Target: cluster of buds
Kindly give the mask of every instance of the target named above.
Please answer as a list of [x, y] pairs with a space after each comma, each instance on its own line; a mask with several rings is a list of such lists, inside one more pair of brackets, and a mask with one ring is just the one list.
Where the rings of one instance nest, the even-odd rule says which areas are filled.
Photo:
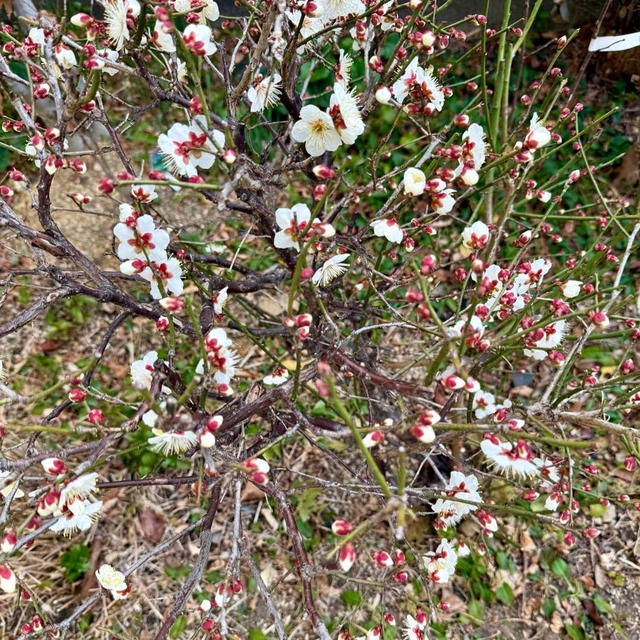
[[267, 461], [262, 458], [257, 458], [253, 457], [244, 461], [242, 465], [244, 471], [247, 475], [250, 481], [257, 485], [266, 485], [269, 480], [268, 474], [270, 470], [270, 467]]
[[199, 443], [202, 448], [211, 448], [215, 446], [216, 442], [215, 433], [219, 430], [223, 423], [223, 417], [220, 415], [215, 415], [207, 421], [199, 435]]
[[297, 328], [298, 337], [303, 341], [308, 337], [313, 318], [312, 314], [304, 313], [293, 317], [287, 317], [283, 322], [284, 326], [288, 328]]
[[410, 430], [411, 434], [419, 441], [425, 444], [430, 444], [435, 440], [436, 436], [433, 426], [442, 420], [440, 414], [434, 410], [428, 409], [421, 413], [418, 419], [418, 424], [414, 425]]
[[400, 549], [396, 549], [390, 554], [384, 550], [380, 550], [372, 552], [372, 558], [378, 567], [383, 568], [388, 568], [395, 567], [396, 570], [394, 574], [393, 579], [396, 583], [403, 584], [407, 582], [408, 578], [408, 573], [400, 568], [405, 565], [406, 561], [404, 552]]

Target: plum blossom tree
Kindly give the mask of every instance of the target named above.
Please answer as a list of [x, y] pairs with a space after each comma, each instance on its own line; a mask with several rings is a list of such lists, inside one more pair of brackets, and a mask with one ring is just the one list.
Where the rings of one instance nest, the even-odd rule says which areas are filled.
[[[306, 638], [390, 638], [399, 620], [404, 638], [423, 640], [449, 622], [446, 584], [467, 588], [461, 565], [495, 569], [501, 548], [533, 521], [566, 549], [599, 533], [591, 515], [595, 501], [614, 501], [619, 508], [637, 508], [614, 483], [591, 483], [599, 468], [636, 469], [640, 448], [635, 422], [640, 401], [636, 284], [632, 257], [638, 246], [640, 201], [606, 188], [600, 177], [610, 162], [595, 157], [603, 120], [572, 101], [558, 59], [567, 40], [556, 39], [548, 66], [531, 86], [523, 86], [522, 63], [535, 12], [526, 20], [492, 29], [481, 14], [465, 18], [466, 30], [440, 23], [432, 3], [319, 0], [244, 3], [245, 15], [223, 18], [214, 0], [106, 1], [103, 15], [31, 17], [25, 30], [3, 25], [0, 79], [5, 95], [2, 146], [13, 154], [0, 186], [0, 231], [19, 250], [2, 274], [0, 337], [15, 336], [75, 299], [92, 300], [100, 336], [54, 384], [26, 392], [13, 376], [0, 380], [0, 393], [10, 406], [6, 426], [0, 426], [0, 589], [8, 595], [20, 590], [18, 636], [77, 634], [79, 618], [107, 598], [106, 610], [147, 605], [134, 585], [174, 542], [192, 538], [189, 574], [155, 611], [153, 638], [164, 640], [186, 610], [207, 639], [236, 637], [247, 629], [240, 603], [248, 581], [260, 593], [273, 633], [283, 640], [294, 633], [276, 589], [292, 571], [299, 587], [295, 609]], [[99, 586], [64, 613], [29, 600], [40, 589], [27, 569], [33, 547], [108, 526], [106, 490], [118, 488], [122, 500], [149, 487], [169, 487], [189, 504], [189, 516], [148, 550], [115, 550], [91, 569]], [[61, 221], [54, 188], [80, 178], [68, 195], [78, 217], [101, 216], [111, 220], [102, 262], [73, 240]], [[282, 575], [267, 587], [264, 550], [243, 501], [258, 494], [286, 560], [272, 570]], [[327, 597], [346, 582], [363, 588], [362, 615], [339, 619]], [[126, 376], [108, 373], [109, 348], [127, 335]], [[222, 578], [209, 594], [202, 589], [215, 548]], [[476, 78], [458, 76], [476, 50], [481, 68]], [[134, 449], [155, 461], [143, 472], [130, 460]], [[423, 516], [433, 525], [414, 541], [410, 530]], [[213, 535], [219, 520], [229, 523], [231, 535]], [[608, 348], [612, 354], [605, 368], [594, 354]], [[38, 297], [24, 301], [20, 287], [29, 284]], [[606, 435], [611, 458], [603, 456], [598, 435]], [[29, 199], [35, 215], [24, 212], [22, 194]], [[320, 574], [333, 588], [318, 589]]]

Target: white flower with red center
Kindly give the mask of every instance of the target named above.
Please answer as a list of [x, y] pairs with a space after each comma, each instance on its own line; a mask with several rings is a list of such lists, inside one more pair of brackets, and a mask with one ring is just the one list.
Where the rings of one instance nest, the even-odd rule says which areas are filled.
[[423, 615], [417, 615], [417, 618], [407, 614], [405, 626], [403, 630], [403, 635], [406, 640], [424, 640], [424, 631], [426, 627], [427, 620], [426, 615], [422, 614]]
[[65, 485], [60, 492], [58, 504], [60, 510], [68, 503], [79, 498], [82, 499], [92, 497], [96, 489], [96, 484], [98, 479], [98, 475], [95, 471], [90, 473], [83, 474], [72, 480]]
[[[61, 69], [68, 70], [76, 66], [78, 64], [74, 53], [69, 46], [63, 43], [58, 43], [53, 50], [56, 61]], [[59, 71], [56, 69], [56, 75], [59, 75]]]
[[212, 32], [211, 28], [204, 24], [190, 24], [185, 29], [182, 36], [185, 45], [193, 54], [204, 57], [212, 55], [217, 51], [217, 47], [215, 43], [212, 39]]
[[558, 347], [562, 343], [567, 329], [565, 320], [560, 320], [546, 326], [539, 330], [542, 335], [536, 341], [527, 341], [527, 344], [533, 348], [524, 349], [524, 354], [537, 360], [544, 360], [547, 356], [548, 352]]
[[317, 286], [326, 286], [331, 283], [334, 279], [342, 275], [348, 268], [344, 263], [350, 258], [350, 254], [339, 254], [328, 259], [323, 264], [312, 276], [312, 282]]
[[104, 3], [105, 15], [105, 20], [107, 27], [107, 34], [110, 42], [112, 42], [116, 50], [120, 50], [124, 46], [124, 42], [130, 38], [130, 31], [133, 27], [133, 20], [139, 16], [140, 12], [140, 3], [136, 0], [108, 0]]
[[95, 573], [95, 577], [102, 588], [110, 591], [114, 599], [120, 599], [126, 597], [128, 590], [124, 574], [108, 564], [102, 564]]
[[416, 56], [406, 68], [402, 75], [392, 86], [392, 91], [396, 101], [402, 105], [407, 95], [422, 83], [426, 73], [423, 68], [419, 66], [419, 62]]
[[341, 145], [341, 138], [334, 125], [333, 120], [329, 114], [322, 111], [314, 105], [306, 105], [301, 110], [299, 115], [300, 119], [294, 124], [291, 133], [293, 140], [299, 143], [304, 143], [306, 151], [313, 157], [317, 157], [328, 151], [334, 151]]
[[145, 261], [140, 259], [136, 259], [122, 263], [120, 269], [124, 273], [138, 274], [150, 283], [150, 292], [153, 299], [160, 300], [170, 293], [178, 297], [183, 292], [184, 286], [182, 279], [182, 270], [178, 259], [173, 257], [164, 260], [152, 261], [150, 265]]
[[455, 338], [465, 336], [477, 336], [481, 337], [484, 333], [485, 329], [482, 319], [475, 315], [472, 315], [471, 320], [465, 319], [460, 320], [447, 331], [447, 336]]
[[464, 142], [462, 146], [463, 151], [458, 166], [455, 171], [455, 176], [460, 178], [465, 185], [470, 186], [474, 185], [478, 182], [479, 178], [478, 172], [484, 163], [486, 158], [486, 144], [484, 140], [484, 133], [483, 129], [479, 124], [472, 123], [462, 136]]
[[407, 195], [419, 196], [424, 193], [426, 185], [426, 177], [423, 171], [417, 168], [411, 167], [405, 171], [403, 178], [404, 193]]
[[154, 370], [154, 363], [158, 360], [158, 355], [156, 351], [149, 351], [142, 357], [144, 358], [134, 361], [131, 365], [130, 370], [133, 386], [138, 389], [150, 389]]
[[99, 517], [99, 512], [102, 506], [102, 501], [92, 502], [79, 498], [77, 498], [72, 501], [67, 503], [66, 510], [51, 527], [50, 530], [64, 535], [69, 536], [77, 530], [82, 531], [87, 531]]
[[216, 327], [210, 330], [205, 339], [205, 349], [207, 353], [207, 358], [210, 368], [214, 373], [214, 379], [218, 386], [218, 392], [224, 395], [230, 394], [232, 391], [230, 385], [232, 379], [235, 375], [235, 366], [237, 357], [233, 349], [231, 340], [228, 338], [224, 329]]
[[492, 537], [493, 533], [498, 530], [498, 522], [496, 518], [491, 514], [483, 510], [479, 510], [476, 515], [479, 521], [483, 528], [483, 534], [488, 537]]
[[[296, 10], [294, 11], [285, 11], [285, 14], [293, 25], [297, 28], [302, 16], [302, 26], [300, 30], [300, 36], [304, 39], [308, 38], [314, 35], [318, 32], [323, 29], [324, 25], [322, 18], [317, 16], [311, 17]], [[298, 53], [302, 53], [305, 47], [298, 47]]]
[[441, 111], [444, 105], [445, 95], [441, 86], [437, 79], [429, 70], [425, 71], [419, 86], [422, 94], [426, 99], [428, 101], [427, 106], [439, 112]]
[[563, 501], [563, 495], [558, 491], [553, 491], [547, 498], [544, 505], [546, 510], [555, 512]]
[[348, 145], [353, 144], [358, 137], [363, 133], [365, 126], [358, 107], [358, 101], [352, 92], [348, 91], [344, 84], [340, 83], [336, 83], [330, 101], [329, 114], [338, 133], [343, 143]]
[[260, 112], [277, 104], [280, 100], [281, 82], [282, 78], [279, 74], [275, 73], [265, 77], [259, 76], [251, 87], [247, 91], [247, 96], [251, 104], [250, 109], [252, 113]]
[[497, 437], [492, 434], [486, 434], [481, 444], [481, 449], [490, 462], [498, 471], [503, 473], [508, 476], [511, 475], [525, 478], [538, 475], [539, 471], [537, 466], [534, 462], [534, 455], [529, 445], [524, 440], [518, 440], [515, 446], [509, 442], [502, 442]]
[[310, 224], [311, 216], [311, 212], [306, 204], [299, 203], [290, 208], [278, 208], [275, 213], [276, 222], [280, 229], [274, 236], [274, 247], [282, 249], [293, 248], [300, 252], [300, 241], [309, 233], [313, 232], [327, 238], [331, 237], [335, 234], [335, 230], [330, 224], [321, 222], [316, 217]]
[[461, 472], [453, 471], [445, 488], [446, 498], [441, 498], [437, 500], [433, 507], [434, 512], [438, 514], [438, 518], [448, 526], [454, 526], [470, 513], [476, 510], [479, 507], [469, 502], [481, 503], [482, 499], [478, 491], [478, 480], [476, 476], [472, 475], [467, 476]]
[[167, 53], [172, 53], [176, 51], [176, 47], [172, 35], [173, 27], [170, 22], [156, 20], [152, 33], [152, 42], [158, 49]]
[[204, 2], [197, 0], [175, 0], [173, 4], [175, 12], [182, 13], [197, 12], [201, 24], [207, 20], [214, 22], [220, 17], [219, 7], [214, 0], [204, 0]]
[[440, 543], [435, 552], [426, 555], [424, 561], [429, 578], [434, 582], [440, 584], [446, 584], [454, 576], [457, 560], [457, 555], [449, 542], [443, 539]]
[[471, 225], [466, 227], [462, 234], [462, 243], [461, 252], [466, 256], [483, 249], [486, 247], [490, 238], [490, 232], [488, 226], [484, 223], [480, 221], [476, 221]]
[[512, 404], [510, 400], [505, 400], [504, 404], [496, 404], [496, 399], [493, 393], [482, 390], [479, 390], [474, 393], [472, 405], [475, 417], [479, 419], [483, 419], [494, 414], [499, 410], [505, 408], [510, 408]]
[[341, 84], [347, 89], [350, 82], [351, 70], [353, 62], [351, 56], [341, 49], [339, 51], [339, 61], [334, 70], [334, 77], [336, 82]]
[[6, 529], [0, 541], [0, 552], [5, 553], [11, 553], [15, 547], [17, 540], [17, 535], [13, 529]]
[[359, 15], [365, 11], [365, 4], [360, 0], [327, 0], [324, 8], [323, 21], [327, 24], [339, 18], [354, 14]]
[[213, 130], [210, 138], [207, 132], [206, 121], [203, 116], [196, 116], [191, 126], [175, 123], [165, 134], [161, 134], [158, 139], [158, 146], [170, 164], [172, 170], [176, 173], [190, 177], [197, 176], [197, 168], [208, 169], [213, 166], [217, 152], [223, 149], [225, 140], [223, 133], [217, 130]]
[[162, 260], [166, 258], [166, 250], [170, 240], [167, 231], [155, 228], [155, 222], [150, 215], [145, 215], [135, 218], [131, 215], [127, 216], [127, 209], [121, 205], [121, 217], [126, 216], [124, 221], [115, 225], [113, 232], [120, 243], [117, 249], [117, 255], [120, 260], [131, 260], [137, 258], [145, 259], [145, 253], [149, 260]]
[[538, 467], [542, 480], [542, 486], [547, 489], [551, 489], [560, 482], [561, 478], [560, 473], [556, 465], [550, 460], [544, 457], [540, 458], [537, 457], [533, 459], [533, 463]]
[[528, 132], [524, 144], [528, 149], [533, 150], [543, 147], [551, 141], [551, 134], [545, 126], [540, 121], [537, 113], [534, 113], [531, 119]]
[[33, 48], [41, 47], [45, 45], [45, 36], [44, 29], [36, 27], [32, 27], [29, 31], [27, 36], [25, 39], [25, 45], [28, 51]]
[[277, 367], [274, 371], [263, 378], [263, 384], [270, 386], [276, 386], [280, 385], [284, 383], [289, 379], [290, 375], [288, 371], [285, 367]]
[[153, 201], [157, 199], [158, 195], [155, 190], [156, 189], [155, 185], [146, 185], [142, 184], [138, 185], [135, 184], [131, 186], [131, 193], [134, 198], [140, 202], [148, 203]]
[[167, 455], [180, 454], [193, 449], [198, 444], [198, 437], [194, 432], [178, 430], [174, 431], [165, 431], [158, 429], [152, 429], [153, 436], [148, 439], [148, 443], [153, 451]]
[[373, 228], [374, 235], [378, 237], [385, 237], [390, 242], [399, 244], [403, 241], [404, 234], [394, 217], [389, 219], [382, 219], [372, 222], [370, 226]]
[[14, 572], [8, 565], [0, 564], [0, 588], [3, 592], [8, 594], [16, 592], [17, 580]]

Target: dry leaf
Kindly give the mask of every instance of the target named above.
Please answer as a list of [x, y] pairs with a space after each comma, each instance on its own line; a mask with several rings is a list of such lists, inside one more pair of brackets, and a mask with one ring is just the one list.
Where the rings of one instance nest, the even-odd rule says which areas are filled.
[[520, 535], [520, 544], [522, 551], [527, 552], [532, 552], [536, 550], [536, 546], [531, 537], [531, 536], [527, 530], [524, 530]]
[[166, 526], [166, 523], [164, 517], [151, 508], [147, 508], [142, 511], [139, 517], [140, 526], [143, 536], [155, 544], [158, 544], [163, 538]]

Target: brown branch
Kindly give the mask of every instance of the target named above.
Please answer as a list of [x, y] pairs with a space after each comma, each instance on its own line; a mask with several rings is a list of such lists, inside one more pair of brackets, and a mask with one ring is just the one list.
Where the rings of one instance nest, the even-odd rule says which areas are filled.
[[200, 578], [208, 559], [210, 550], [213, 540], [213, 533], [211, 529], [212, 524], [220, 503], [220, 496], [221, 492], [220, 485], [216, 484], [212, 489], [208, 508], [207, 512], [202, 521], [202, 531], [200, 537], [200, 552], [188, 578], [182, 588], [175, 597], [171, 610], [164, 620], [156, 635], [154, 640], [165, 640], [173, 624], [177, 618], [185, 603]]

